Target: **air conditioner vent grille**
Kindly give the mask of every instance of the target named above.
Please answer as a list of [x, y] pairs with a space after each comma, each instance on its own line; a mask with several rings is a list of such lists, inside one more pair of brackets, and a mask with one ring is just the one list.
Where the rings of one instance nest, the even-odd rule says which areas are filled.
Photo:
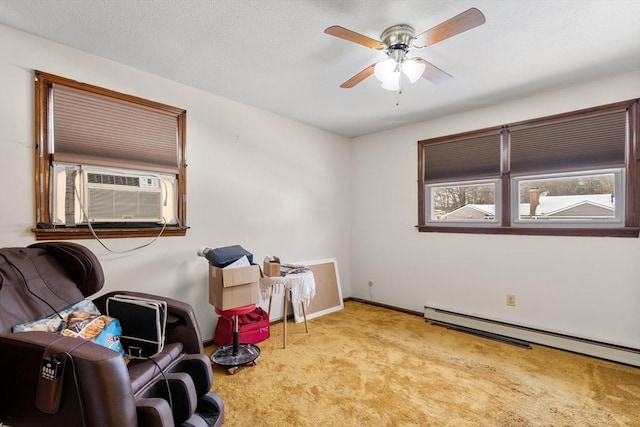
[[113, 220], [159, 220], [162, 218], [161, 203], [161, 196], [159, 192], [135, 192], [89, 188], [90, 205], [88, 211], [89, 218], [96, 221]]
[[93, 173], [87, 173], [87, 182], [95, 184], [107, 184], [125, 186], [138, 187], [140, 186], [139, 177], [117, 175], [113, 175]]

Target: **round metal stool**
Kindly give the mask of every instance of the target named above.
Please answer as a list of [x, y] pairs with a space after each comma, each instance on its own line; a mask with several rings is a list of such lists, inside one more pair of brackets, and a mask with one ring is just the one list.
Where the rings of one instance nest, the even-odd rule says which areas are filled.
[[216, 349], [211, 356], [211, 361], [217, 365], [227, 368], [228, 375], [237, 373], [241, 365], [248, 365], [255, 366], [261, 350], [254, 344], [239, 344], [238, 315], [251, 313], [255, 308], [255, 304], [245, 306], [239, 307], [227, 310], [221, 310], [216, 307], [215, 310], [218, 315], [233, 318], [234, 323], [233, 338], [233, 344], [229, 345], [224, 345]]

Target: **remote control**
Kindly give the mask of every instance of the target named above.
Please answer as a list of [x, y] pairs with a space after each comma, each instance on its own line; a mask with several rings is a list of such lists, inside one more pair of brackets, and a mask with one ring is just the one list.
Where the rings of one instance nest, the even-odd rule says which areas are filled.
[[41, 365], [41, 374], [42, 378], [49, 380], [53, 380], [57, 379], [60, 375], [60, 367], [61, 363], [58, 359], [43, 358]]

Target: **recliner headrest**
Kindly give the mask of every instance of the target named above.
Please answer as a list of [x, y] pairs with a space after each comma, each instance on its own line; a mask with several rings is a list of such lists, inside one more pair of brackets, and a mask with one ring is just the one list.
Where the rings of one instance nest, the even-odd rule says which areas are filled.
[[70, 242], [46, 242], [29, 245], [28, 248], [39, 248], [44, 250], [49, 254], [55, 257], [61, 265], [68, 273], [84, 296], [87, 297], [92, 295], [101, 289], [104, 283], [104, 274], [100, 263], [94, 253], [84, 246]]

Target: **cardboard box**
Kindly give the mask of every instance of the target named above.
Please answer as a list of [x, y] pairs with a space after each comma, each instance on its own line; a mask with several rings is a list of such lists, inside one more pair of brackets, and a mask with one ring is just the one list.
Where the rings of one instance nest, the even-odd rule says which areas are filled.
[[253, 265], [245, 267], [231, 268], [219, 268], [209, 264], [209, 303], [221, 310], [226, 310], [252, 304], [256, 304], [259, 299], [259, 290], [260, 270], [259, 265]]
[[279, 257], [272, 256], [273, 261], [268, 261], [266, 258], [263, 263], [263, 267], [264, 275], [269, 277], [274, 276], [280, 276], [280, 267], [281, 265]]

